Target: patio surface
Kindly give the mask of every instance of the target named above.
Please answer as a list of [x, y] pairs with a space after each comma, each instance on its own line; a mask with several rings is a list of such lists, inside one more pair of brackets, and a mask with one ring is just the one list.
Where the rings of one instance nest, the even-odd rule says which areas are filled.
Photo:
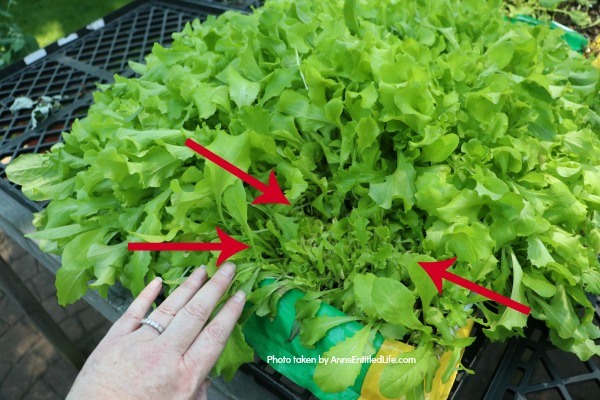
[[[0, 289], [0, 365], [0, 399], [13, 400], [22, 399], [45, 400], [64, 399], [70, 388], [78, 372], [41, 334], [19, 305]], [[54, 284], [54, 276], [32, 257], [0, 231], [0, 255], [11, 267], [41, 303], [46, 310], [85, 356], [89, 355], [111, 325], [108, 321], [83, 300], [64, 308], [57, 304]]]

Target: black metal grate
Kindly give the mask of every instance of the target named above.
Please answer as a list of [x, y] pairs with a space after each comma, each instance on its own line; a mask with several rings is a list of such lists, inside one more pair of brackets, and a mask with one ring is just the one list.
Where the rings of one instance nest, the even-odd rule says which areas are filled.
[[250, 10], [253, 8], [259, 7], [264, 4], [264, 0], [209, 0], [205, 2], [218, 4], [226, 7], [244, 10]]
[[[30, 118], [32, 110], [22, 110], [13, 114], [9, 109], [17, 97], [28, 97], [35, 101], [42, 96], [62, 96], [61, 103], [64, 109], [71, 107], [78, 100], [94, 90], [97, 82], [107, 82], [103, 79], [86, 71], [74, 69], [55, 60], [48, 60], [41, 60], [40, 64], [23, 72], [22, 74], [14, 75], [0, 82], [0, 151], [5, 151], [10, 147], [20, 148], [31, 147], [31, 138], [39, 139], [45, 143], [54, 144], [58, 142], [59, 138], [49, 138], [57, 132], [48, 132], [40, 126], [36, 129], [37, 133], [32, 131]], [[62, 130], [58, 130], [59, 137]]]
[[93, 34], [87, 36], [81, 41], [79, 46], [73, 46], [65, 51], [65, 55], [82, 62], [112, 73], [122, 73], [127, 70], [128, 61], [143, 61], [144, 56], [150, 52], [154, 43], [160, 43], [165, 46], [171, 43], [171, 34], [180, 30], [186, 22], [196, 17], [206, 17], [205, 13], [199, 14], [188, 9], [172, 6], [149, 5], [140, 8], [134, 13], [129, 14], [111, 24], [110, 29], [100, 29]]

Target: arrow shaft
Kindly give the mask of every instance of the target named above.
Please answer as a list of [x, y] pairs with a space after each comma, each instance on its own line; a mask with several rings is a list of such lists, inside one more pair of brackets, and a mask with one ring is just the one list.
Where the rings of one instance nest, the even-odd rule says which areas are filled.
[[443, 278], [454, 283], [488, 298], [524, 314], [529, 315], [530, 311], [530, 307], [518, 302], [477, 284], [447, 271], [443, 271]]
[[217, 155], [198, 143], [191, 139], [187, 139], [185, 144], [190, 148], [207, 159], [211, 161], [220, 167], [248, 184], [264, 192], [268, 190], [268, 186], [244, 171]]
[[208, 243], [186, 242], [160, 242], [154, 243], [132, 242], [128, 242], [128, 251], [219, 251], [223, 249], [222, 243]]

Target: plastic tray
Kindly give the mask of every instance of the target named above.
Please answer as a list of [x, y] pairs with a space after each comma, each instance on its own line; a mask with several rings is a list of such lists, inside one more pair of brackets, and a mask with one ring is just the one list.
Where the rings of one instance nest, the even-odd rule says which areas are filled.
[[[540, 400], [585, 400], [600, 399], [600, 357], [596, 356], [585, 362], [580, 361], [574, 354], [560, 350], [551, 344], [548, 335], [548, 330], [542, 322], [531, 319], [525, 333], [525, 337], [512, 339], [506, 343], [491, 343], [485, 339], [482, 344], [475, 343], [467, 349], [463, 362], [470, 368], [476, 371], [476, 375], [468, 375], [463, 372], [451, 396], [451, 400], [511, 400], [515, 399]], [[600, 297], [591, 298], [596, 310], [595, 323], [600, 326]]]

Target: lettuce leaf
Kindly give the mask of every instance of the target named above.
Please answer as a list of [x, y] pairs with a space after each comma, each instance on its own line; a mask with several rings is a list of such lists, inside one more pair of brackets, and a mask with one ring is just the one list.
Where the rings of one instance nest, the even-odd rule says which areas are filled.
[[[384, 337], [413, 344], [420, 364], [387, 368], [380, 383], [384, 394], [420, 397], [424, 390], [417, 383], [430, 379], [441, 349], [459, 350], [470, 342], [453, 337], [453, 331], [477, 313], [488, 337], [502, 339], [521, 334], [528, 319], [502, 306], [495, 307], [457, 285], [446, 285], [440, 297], [415, 261], [459, 257], [452, 272], [532, 306], [531, 317], [545, 321], [554, 344], [585, 359], [600, 353], [594, 341], [600, 334], [592, 322], [593, 309], [585, 293], [600, 294], [600, 137], [600, 71], [562, 42], [559, 31], [506, 23], [500, 1], [458, 0], [393, 1], [273, 0], [249, 15], [232, 12], [187, 24], [168, 48], [155, 44], [145, 63], [132, 65], [138, 77], [116, 77], [113, 84], [101, 85], [87, 116], [76, 123], [48, 153], [21, 156], [8, 165], [7, 174], [31, 199], [51, 201], [34, 220], [38, 232], [33, 235], [44, 249], [62, 255], [62, 266], [56, 277], [60, 304], [76, 302], [90, 286], [103, 293], [117, 281], [136, 295], [156, 274], [163, 277], [171, 292], [192, 268], [205, 263], [213, 274], [217, 255], [209, 253], [129, 253], [121, 245], [131, 240], [213, 241], [216, 225], [253, 248], [233, 257], [239, 273], [230, 291], [245, 288], [256, 315], [274, 315], [284, 291], [295, 287], [340, 309], [369, 327], [329, 351], [340, 356], [369, 353], [368, 332], [379, 330]], [[240, 182], [183, 146], [190, 137], [264, 182], [274, 169], [292, 206], [251, 205], [251, 195]], [[238, 366], [251, 358], [241, 334], [234, 334], [216, 370], [230, 378]], [[347, 319], [317, 319], [308, 311], [296, 322], [305, 346], [317, 343], [330, 327]], [[356, 366], [345, 365], [346, 375], [321, 366], [316, 377], [323, 390], [339, 391], [355, 382]], [[277, 278], [279, 291], [258, 288], [265, 278]]]

